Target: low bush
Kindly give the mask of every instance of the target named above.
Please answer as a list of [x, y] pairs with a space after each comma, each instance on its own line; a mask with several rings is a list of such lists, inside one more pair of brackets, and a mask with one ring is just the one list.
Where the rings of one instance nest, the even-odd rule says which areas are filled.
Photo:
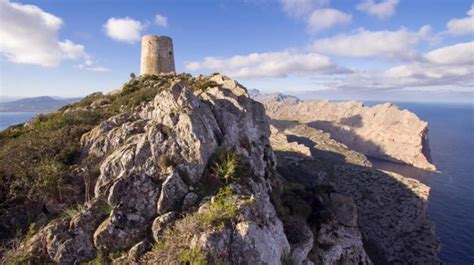
[[65, 213], [63, 213], [65, 217], [73, 218], [81, 213], [85, 210], [85, 206], [81, 205], [75, 205], [77, 206], [68, 209], [63, 212]]
[[164, 264], [207, 264], [207, 258], [205, 253], [197, 246], [191, 246], [191, 242], [194, 236], [205, 231], [215, 230], [218, 231], [223, 229], [227, 226], [234, 226], [239, 217], [239, 210], [237, 206], [239, 200], [246, 200], [247, 198], [233, 194], [231, 186], [226, 186], [217, 193], [212, 202], [209, 203], [204, 211], [190, 214], [179, 220], [171, 227], [165, 230], [161, 240], [155, 244], [152, 254], [154, 260], [160, 261]]
[[216, 178], [224, 182], [224, 183], [228, 183], [235, 180], [240, 166], [240, 159], [238, 155], [234, 152], [230, 151], [218, 150], [214, 160], [213, 165], [211, 172], [213, 173]]

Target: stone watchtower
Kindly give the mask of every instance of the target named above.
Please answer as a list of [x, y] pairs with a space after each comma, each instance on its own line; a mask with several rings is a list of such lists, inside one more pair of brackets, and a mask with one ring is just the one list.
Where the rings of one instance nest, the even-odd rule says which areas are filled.
[[141, 67], [140, 74], [143, 75], [145, 74], [156, 75], [160, 73], [166, 73], [175, 72], [175, 68], [173, 48], [172, 39], [166, 36], [148, 35], [142, 36], [141, 57]]

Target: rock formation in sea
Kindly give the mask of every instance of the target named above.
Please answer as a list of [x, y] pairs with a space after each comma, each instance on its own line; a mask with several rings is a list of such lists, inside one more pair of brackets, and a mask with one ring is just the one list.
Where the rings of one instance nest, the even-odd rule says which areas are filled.
[[419, 168], [432, 171], [437, 169], [431, 162], [428, 137], [428, 123], [419, 119], [415, 114], [406, 110], [402, 110], [397, 106], [391, 103], [379, 104], [372, 107], [365, 106], [360, 102], [351, 101], [347, 102], [311, 101], [301, 101], [294, 97], [280, 94], [273, 94], [267, 95], [263, 94], [255, 97], [255, 99], [264, 103], [267, 113], [272, 119], [292, 121], [296, 121], [307, 124], [312, 127], [330, 133], [332, 138], [354, 150], [371, 157], [412, 165]]
[[0, 133], [1, 192], [0, 232], [2, 243], [8, 243], [1, 253], [5, 262], [17, 263], [46, 264], [78, 264], [85, 261], [95, 264], [366, 264], [380, 263], [438, 264], [436, 256], [438, 246], [425, 210], [429, 189], [419, 182], [372, 169], [365, 156], [339, 143], [328, 134], [302, 124], [275, 121], [272, 126], [262, 104], [251, 99], [246, 89], [237, 82], [220, 74], [196, 77], [171, 73], [131, 78], [121, 89], [109, 94], [93, 94], [56, 112], [40, 116], [22, 126], [14, 126]]

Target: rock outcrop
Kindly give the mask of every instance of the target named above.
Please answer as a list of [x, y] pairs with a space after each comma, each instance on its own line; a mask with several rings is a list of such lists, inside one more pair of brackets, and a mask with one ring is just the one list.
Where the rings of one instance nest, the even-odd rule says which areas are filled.
[[277, 94], [278, 95], [260, 95], [255, 98], [264, 104], [268, 115], [273, 119], [291, 121], [296, 121], [307, 124], [312, 127], [330, 133], [332, 138], [354, 150], [371, 157], [412, 165], [419, 168], [432, 171], [437, 169], [431, 162], [428, 138], [428, 123], [419, 119], [416, 115], [406, 110], [402, 110], [394, 104], [388, 103], [367, 107], [360, 102], [349, 102], [335, 103], [327, 101], [301, 101], [294, 97]]
[[[195, 77], [183, 73], [135, 77], [120, 90], [107, 95], [95, 94], [78, 103], [66, 107], [54, 115], [66, 127], [71, 117], [66, 120], [60, 118], [71, 114], [84, 123], [97, 116], [85, 132], [81, 131], [79, 147], [67, 166], [75, 170], [68, 171], [68, 189], [75, 189], [75, 198], [85, 194], [85, 201], [73, 209], [46, 217], [39, 229], [32, 229], [12, 255], [13, 262], [76, 264], [89, 261], [93, 264], [345, 264], [436, 264], [437, 242], [434, 238], [425, 211], [428, 189], [418, 182], [372, 169], [365, 156], [332, 139], [329, 134], [297, 122], [274, 121], [271, 127], [263, 105], [251, 99], [246, 89], [237, 82], [219, 74]], [[26, 126], [41, 127], [39, 123], [56, 124], [44, 117]], [[58, 209], [65, 206], [53, 201], [44, 208], [53, 205]]]
[[[355, 204], [347, 203], [344, 207], [344, 201], [351, 200], [334, 193], [332, 200], [335, 208], [340, 209], [345, 214], [337, 215], [344, 228], [357, 222], [361, 231], [365, 249], [374, 263], [379, 264], [439, 264], [437, 254], [439, 250], [439, 243], [434, 234], [433, 227], [427, 216], [426, 210], [429, 192], [429, 187], [416, 180], [404, 177], [394, 173], [381, 171], [371, 168], [371, 164], [362, 154], [349, 150], [346, 146], [331, 139], [328, 134], [303, 124], [292, 122], [275, 121], [271, 139], [272, 145], [277, 146], [275, 150], [277, 157], [278, 171], [287, 179], [301, 183], [308, 183], [314, 185], [329, 184], [339, 193], [352, 199]], [[357, 207], [357, 220], [350, 219], [351, 213]], [[307, 155], [306, 147], [310, 149], [311, 156]], [[286, 146], [284, 139], [285, 135], [287, 139]], [[295, 149], [295, 145], [301, 146]], [[327, 235], [326, 232], [319, 235]]]
[[[275, 172], [276, 161], [270, 142], [270, 125], [262, 104], [250, 99], [246, 89], [236, 82], [222, 75], [193, 78], [189, 76], [169, 74], [151, 78], [146, 76], [133, 79], [124, 89], [94, 100], [84, 108], [106, 108], [119, 95], [148, 87], [159, 88], [152, 101], [144, 101], [129, 111], [123, 111], [105, 120], [88, 132], [82, 135], [80, 161], [94, 156], [99, 162], [100, 174], [93, 184], [91, 199], [73, 213], [54, 219], [25, 241], [17, 251], [26, 255], [61, 264], [76, 264], [92, 260], [107, 259], [115, 264], [154, 263], [170, 264], [174, 262], [193, 263], [203, 259], [212, 264], [280, 264], [287, 261], [296, 264], [337, 264], [372, 264], [365, 252], [356, 220], [357, 214], [351, 199], [335, 192], [319, 192], [317, 188], [291, 186]], [[66, 107], [65, 112], [84, 107], [83, 103]], [[296, 196], [277, 196], [289, 193], [288, 184]], [[296, 197], [305, 195], [305, 199], [295, 203]], [[77, 171], [85, 173], [87, 167]]]

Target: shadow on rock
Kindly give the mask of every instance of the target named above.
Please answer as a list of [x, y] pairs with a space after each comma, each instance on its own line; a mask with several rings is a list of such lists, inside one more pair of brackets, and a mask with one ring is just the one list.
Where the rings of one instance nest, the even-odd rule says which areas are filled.
[[288, 141], [297, 142], [310, 148], [312, 156], [308, 157], [294, 152], [275, 151], [278, 163], [277, 170], [287, 180], [310, 186], [328, 184], [333, 186], [337, 192], [352, 198], [357, 206], [357, 216], [364, 243], [364, 247], [374, 264], [438, 264], [437, 253], [439, 249], [439, 242], [434, 236], [432, 224], [427, 218], [426, 209], [429, 192], [429, 188], [416, 180], [407, 178], [397, 174], [381, 171], [370, 167], [352, 164], [348, 162], [348, 157], [336, 151], [326, 150], [318, 145], [308, 137], [299, 136], [287, 134]]

